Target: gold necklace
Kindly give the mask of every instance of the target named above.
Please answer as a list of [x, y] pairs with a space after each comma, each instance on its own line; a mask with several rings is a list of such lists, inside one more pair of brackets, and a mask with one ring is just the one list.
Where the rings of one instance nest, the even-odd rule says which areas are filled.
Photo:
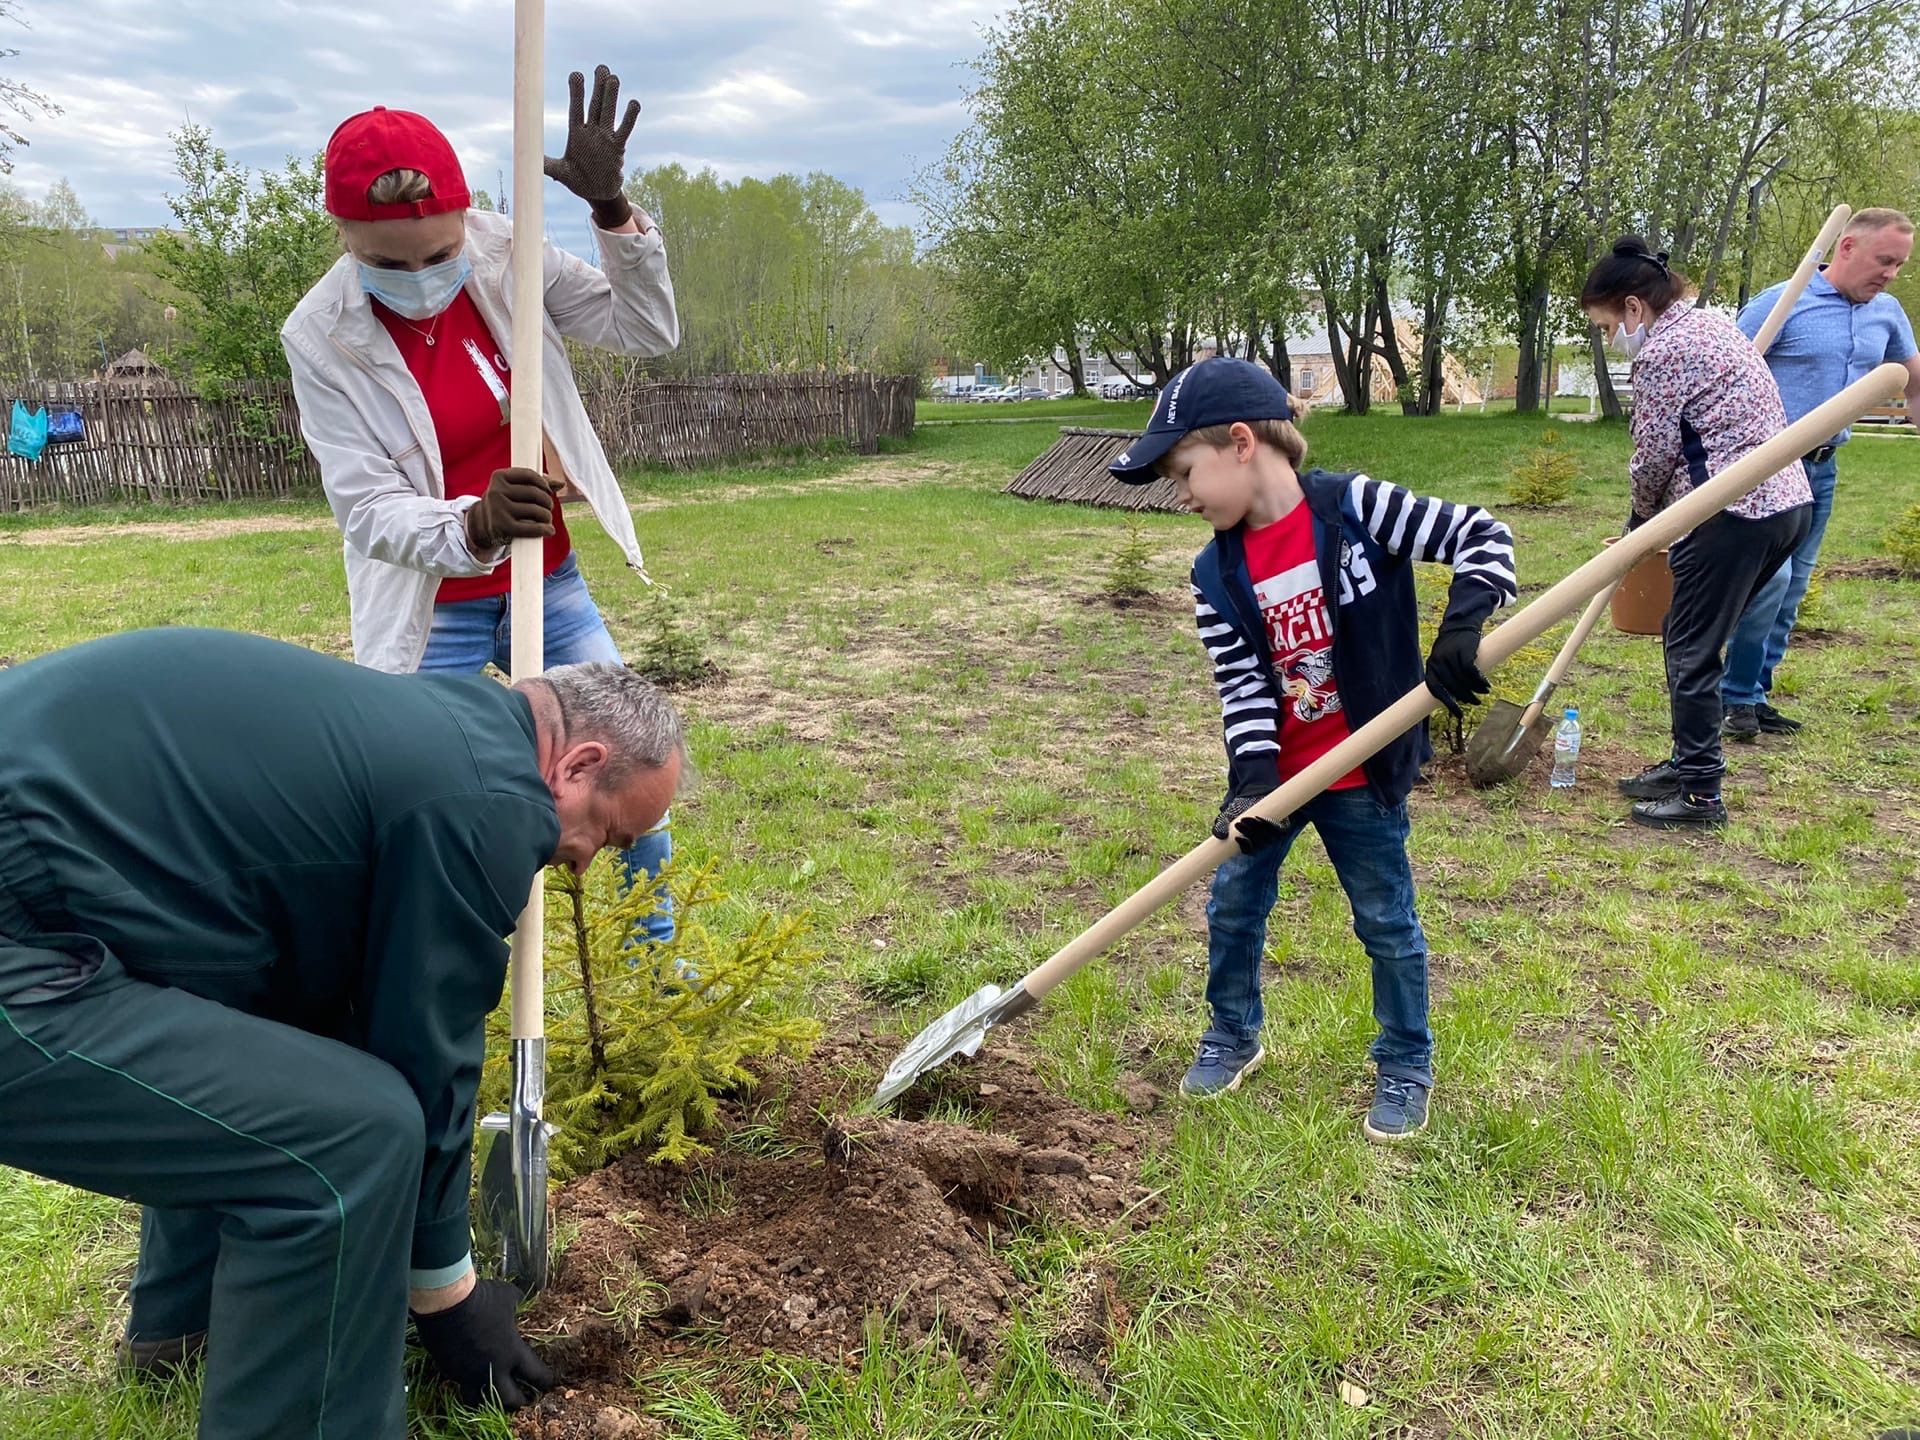
[[434, 348], [438, 321], [445, 312], [443, 311], [434, 316], [428, 328], [423, 331], [404, 316], [399, 315], [395, 312], [397, 318], [410, 330], [423, 337], [428, 348]]

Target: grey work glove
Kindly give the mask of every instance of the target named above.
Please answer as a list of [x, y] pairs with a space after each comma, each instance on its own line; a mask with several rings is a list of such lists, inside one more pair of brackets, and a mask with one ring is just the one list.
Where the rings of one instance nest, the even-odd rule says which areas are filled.
[[553, 489], [544, 476], [528, 468], [515, 467], [493, 471], [487, 490], [466, 513], [465, 526], [470, 548], [477, 554], [496, 550], [516, 538], [543, 538], [554, 533], [552, 518]]
[[521, 1295], [507, 1280], [480, 1280], [466, 1299], [444, 1311], [413, 1317], [418, 1336], [442, 1377], [453, 1387], [464, 1405], [477, 1408], [495, 1395], [504, 1410], [513, 1411], [529, 1404], [539, 1392], [553, 1387], [556, 1376], [519, 1334], [515, 1317]]
[[619, 99], [620, 81], [604, 63], [596, 68], [591, 105], [586, 104], [584, 75], [576, 70], [569, 77], [570, 104], [567, 142], [562, 157], [545, 157], [544, 172], [592, 206], [594, 222], [605, 231], [619, 228], [632, 216], [632, 207], [625, 194], [625, 149], [641, 110], [640, 102], [630, 99], [617, 127], [614, 122]]
[[1212, 832], [1216, 839], [1236, 841], [1243, 853], [1251, 854], [1267, 848], [1281, 839], [1285, 832], [1283, 825], [1261, 817], [1244, 815], [1246, 811], [1276, 788], [1276, 783], [1243, 782], [1230, 790], [1212, 827]]

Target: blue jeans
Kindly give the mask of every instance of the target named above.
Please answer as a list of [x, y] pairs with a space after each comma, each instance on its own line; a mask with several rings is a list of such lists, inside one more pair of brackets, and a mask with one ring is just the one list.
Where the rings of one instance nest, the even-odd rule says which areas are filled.
[[1236, 854], [1215, 871], [1207, 912], [1209, 931], [1209, 976], [1206, 993], [1214, 1028], [1241, 1040], [1259, 1035], [1264, 1016], [1259, 980], [1269, 914], [1276, 899], [1279, 873], [1293, 844], [1308, 823], [1318, 832], [1354, 913], [1354, 932], [1372, 960], [1373, 1013], [1380, 1030], [1369, 1051], [1380, 1072], [1432, 1087], [1432, 1036], [1429, 1026], [1427, 945], [1415, 912], [1414, 886], [1405, 846], [1409, 828], [1405, 803], [1387, 809], [1364, 787], [1322, 793], [1290, 816], [1282, 839], [1257, 854]]
[[[509, 596], [437, 604], [420, 672], [479, 673], [490, 663], [510, 677], [511, 606]], [[544, 661], [549, 665], [595, 662], [622, 663], [622, 658], [578, 570], [576, 558], [571, 555], [546, 578], [544, 600]], [[629, 875], [657, 876], [672, 856], [670, 815], [621, 855]], [[645, 938], [664, 942], [674, 938], [674, 921], [668, 897], [661, 891], [659, 907], [642, 921]]]
[[1783, 660], [1798, 611], [1809, 585], [1832, 510], [1837, 476], [1837, 456], [1805, 467], [1814, 498], [1811, 528], [1790, 559], [1748, 605], [1727, 648], [1721, 700], [1725, 706], [1755, 705], [1765, 700], [1772, 690], [1774, 671]]

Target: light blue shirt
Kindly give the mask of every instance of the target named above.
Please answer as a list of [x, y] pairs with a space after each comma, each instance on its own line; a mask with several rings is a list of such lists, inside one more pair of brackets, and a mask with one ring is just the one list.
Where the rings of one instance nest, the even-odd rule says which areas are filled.
[[[1885, 290], [1863, 304], [1850, 301], [1827, 280], [1823, 269], [1812, 276], [1765, 358], [1778, 384], [1788, 423], [1792, 423], [1887, 361], [1903, 362], [1917, 353], [1914, 330], [1900, 303]], [[1750, 338], [1756, 335], [1785, 287], [1785, 281], [1754, 296], [1738, 316], [1738, 327]], [[1842, 430], [1832, 443], [1845, 443], [1851, 431]]]

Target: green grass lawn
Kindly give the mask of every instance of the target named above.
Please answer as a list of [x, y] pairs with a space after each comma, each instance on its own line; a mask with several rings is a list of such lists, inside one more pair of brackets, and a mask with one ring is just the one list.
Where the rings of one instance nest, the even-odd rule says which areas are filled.
[[[1439, 1082], [1429, 1135], [1392, 1152], [1366, 1146], [1357, 1128], [1370, 1090], [1368, 966], [1318, 843], [1297, 849], [1270, 929], [1266, 1068], [1241, 1094], [1166, 1117], [1147, 1175], [1166, 1212], [1139, 1234], [1035, 1233], [1015, 1241], [1014, 1264], [1048, 1293], [1095, 1260], [1114, 1268], [1133, 1316], [1100, 1392], [1058, 1370], [1041, 1341], [1047, 1305], [1021, 1317], [994, 1385], [971, 1390], [935, 1359], [889, 1340], [854, 1374], [769, 1359], [727, 1386], [711, 1361], [639, 1378], [634, 1398], [685, 1436], [938, 1437], [1861, 1437], [1920, 1412], [1920, 689], [1920, 585], [1869, 574], [1882, 531], [1920, 492], [1920, 443], [1863, 438], [1847, 449], [1815, 627], [1795, 645], [1777, 699], [1811, 724], [1801, 737], [1731, 751], [1731, 827], [1715, 837], [1667, 838], [1629, 826], [1610, 780], [1664, 753], [1665, 707], [1657, 643], [1599, 627], [1563, 693], [1582, 713], [1588, 750], [1578, 788], [1470, 792], [1450, 759], [1414, 795], [1412, 849], [1433, 963]], [[837, 1027], [856, 1015], [907, 1034], [982, 983], [1014, 979], [1203, 835], [1222, 790], [1217, 705], [1187, 607], [1186, 564], [1207, 536], [1198, 520], [1145, 516], [1155, 600], [1117, 611], [1100, 594], [1128, 516], [1012, 500], [997, 490], [1071, 418], [931, 427], [888, 453], [631, 481], [642, 544], [726, 678], [683, 696], [705, 784], [675, 810], [679, 848], [722, 862], [732, 918], [807, 909], [826, 957], [801, 1003]], [[18, 659], [115, 629], [162, 623], [224, 624], [344, 653], [348, 626], [337, 539], [321, 504], [14, 520], [0, 526], [0, 655]], [[134, 1234], [122, 1205], [0, 1174], [0, 1432], [30, 1438], [191, 1436], [193, 1399], [118, 1386], [109, 1372]], [[1325, 414], [1307, 422], [1315, 460], [1492, 506], [1515, 526], [1523, 587], [1535, 593], [1596, 549], [1625, 514], [1625, 429], [1472, 413], [1427, 421]], [[1198, 890], [1068, 984], [1020, 1028], [1054, 1086], [1085, 1104], [1117, 1109], [1123, 1071], [1174, 1087], [1203, 1025], [1204, 933]], [[1547, 511], [1502, 510], [1505, 471], [1551, 424], [1586, 471], [1573, 500]], [[617, 637], [640, 646], [646, 606], [597, 528], [579, 524], [582, 564]], [[503, 1437], [505, 1421], [483, 1416], [419, 1433]], [[938, 406], [938, 416], [999, 421], [1016, 407]], [[1497, 676], [1499, 692], [1523, 698], [1540, 662]]]

